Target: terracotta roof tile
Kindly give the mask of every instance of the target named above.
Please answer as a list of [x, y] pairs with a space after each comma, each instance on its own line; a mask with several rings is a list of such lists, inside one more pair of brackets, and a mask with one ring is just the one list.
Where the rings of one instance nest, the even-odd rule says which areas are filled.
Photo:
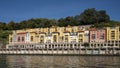
[[21, 33], [16, 33], [19, 34], [26, 34], [26, 32], [19, 32]]

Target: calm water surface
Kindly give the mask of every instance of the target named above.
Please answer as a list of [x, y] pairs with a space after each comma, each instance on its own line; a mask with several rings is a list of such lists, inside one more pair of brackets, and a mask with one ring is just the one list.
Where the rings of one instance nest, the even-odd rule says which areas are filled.
[[0, 55], [0, 68], [120, 68], [120, 56], [49, 56], [33, 55]]

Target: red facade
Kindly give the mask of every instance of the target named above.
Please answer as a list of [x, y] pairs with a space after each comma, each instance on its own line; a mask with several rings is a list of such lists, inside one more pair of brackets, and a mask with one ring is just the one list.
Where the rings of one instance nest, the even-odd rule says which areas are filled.
[[16, 43], [27, 43], [25, 42], [26, 40], [26, 33], [17, 33]]
[[101, 30], [97, 29], [99, 30], [95, 29], [91, 29], [89, 33], [90, 33], [90, 42], [105, 42], [106, 40], [106, 30], [104, 29], [99, 29]]

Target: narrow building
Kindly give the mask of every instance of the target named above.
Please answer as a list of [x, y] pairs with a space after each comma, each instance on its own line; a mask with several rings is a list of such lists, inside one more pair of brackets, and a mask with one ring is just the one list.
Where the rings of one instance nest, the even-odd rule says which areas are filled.
[[95, 42], [106, 42], [106, 29], [100, 29], [92, 28], [89, 30], [90, 36], [89, 35], [90, 39], [90, 42], [94, 43]]

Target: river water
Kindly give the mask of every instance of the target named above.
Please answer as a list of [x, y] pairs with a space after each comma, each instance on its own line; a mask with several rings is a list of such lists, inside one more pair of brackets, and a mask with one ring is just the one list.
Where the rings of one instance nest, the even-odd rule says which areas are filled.
[[0, 55], [0, 68], [120, 68], [120, 56], [53, 56], [37, 55]]

